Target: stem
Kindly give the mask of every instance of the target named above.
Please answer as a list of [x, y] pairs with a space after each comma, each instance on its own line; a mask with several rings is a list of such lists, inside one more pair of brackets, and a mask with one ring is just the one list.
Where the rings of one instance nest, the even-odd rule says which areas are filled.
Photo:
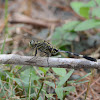
[[36, 100], [38, 100], [39, 96], [40, 93], [43, 87], [44, 83], [43, 81], [42, 84], [38, 93], [37, 96]]
[[9, 33], [8, 32], [8, 0], [6, 0], [5, 3], [5, 34]]
[[29, 100], [30, 100], [31, 96], [30, 93], [31, 95], [31, 76], [32, 74], [31, 69], [30, 67], [30, 71], [29, 82]]
[[5, 3], [5, 29], [4, 40], [1, 51], [1, 54], [3, 54], [5, 45], [6, 37], [6, 33], [8, 33], [8, 0], [6, 0]]

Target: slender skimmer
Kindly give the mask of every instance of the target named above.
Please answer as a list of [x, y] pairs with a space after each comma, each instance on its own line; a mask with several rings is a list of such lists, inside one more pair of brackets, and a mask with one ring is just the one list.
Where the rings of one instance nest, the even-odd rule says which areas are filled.
[[43, 53], [48, 57], [53, 56], [61, 52], [70, 54], [71, 55], [77, 56], [83, 58], [87, 59], [88, 60], [96, 62], [97, 60], [94, 58], [90, 57], [86, 55], [81, 55], [76, 53], [68, 52], [70, 51], [65, 51], [58, 49], [54, 48], [51, 44], [44, 40], [45, 41], [38, 41], [32, 40], [29, 44], [31, 48], [35, 50], [35, 56], [36, 56], [38, 51], [41, 51], [39, 52]]
[[[96, 62], [97, 60], [94, 58], [90, 57], [86, 55], [81, 55], [76, 53], [68, 52], [70, 51], [65, 51], [58, 49], [54, 48], [50, 43], [44, 40], [45, 41], [41, 41], [31, 40], [33, 41], [29, 42], [30, 47], [34, 50], [34, 56], [36, 56], [40, 51], [40, 55], [41, 57], [46, 56], [48, 57], [56, 55], [61, 52], [71, 54], [69, 55], [73, 55], [79, 57], [84, 58], [88, 60]], [[27, 67], [28, 66], [24, 67], [26, 66], [22, 67], [22, 68], [18, 70], [16, 74], [21, 72], [25, 70]]]

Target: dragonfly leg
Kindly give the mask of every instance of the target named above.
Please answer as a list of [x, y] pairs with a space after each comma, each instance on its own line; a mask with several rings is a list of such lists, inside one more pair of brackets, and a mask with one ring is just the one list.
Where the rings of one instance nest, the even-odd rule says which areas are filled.
[[36, 57], [37, 54], [37, 48], [36, 46], [35, 55]]

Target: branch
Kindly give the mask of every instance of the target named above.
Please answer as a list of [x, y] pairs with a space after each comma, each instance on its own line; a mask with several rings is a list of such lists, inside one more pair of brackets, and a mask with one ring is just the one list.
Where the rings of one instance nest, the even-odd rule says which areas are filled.
[[28, 56], [22, 56], [14, 54], [1, 54], [0, 57], [0, 64], [10, 64], [25, 65], [31, 65], [41, 67], [49, 67], [64, 68], [71, 68], [75, 69], [84, 68], [93, 68], [100, 69], [100, 60], [99, 60], [96, 62], [88, 61], [90, 60], [81, 59], [65, 58], [60, 58], [48, 57], [44, 57]]

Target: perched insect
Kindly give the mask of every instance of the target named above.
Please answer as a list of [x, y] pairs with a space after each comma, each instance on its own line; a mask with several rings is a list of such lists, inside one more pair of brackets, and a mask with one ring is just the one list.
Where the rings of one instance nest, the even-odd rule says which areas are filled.
[[40, 53], [42, 54], [46, 54], [44, 55], [48, 57], [56, 55], [58, 52], [58, 50], [54, 48], [51, 44], [45, 41], [36, 41], [32, 40], [29, 44], [32, 49], [35, 50], [35, 56], [36, 56], [38, 51], [42, 52]]
[[96, 62], [97, 60], [95, 58], [89, 57], [85, 55], [80, 55], [76, 53], [68, 52], [70, 51], [65, 51], [54, 48], [51, 44], [46, 41], [36, 41], [32, 40], [29, 44], [31, 48], [35, 50], [35, 57], [37, 55], [37, 51], [40, 51], [42, 53], [47, 54], [45, 55], [49, 57], [57, 54], [60, 52], [68, 53], [69, 54], [83, 58], [87, 59], [88, 60]]
[[[46, 41], [41, 41], [31, 40], [33, 41], [29, 42], [30, 47], [34, 50], [34, 55], [36, 56], [40, 50], [40, 56], [47, 56], [48, 57], [56, 55], [60, 52], [67, 53], [71, 55], [77, 56], [83, 58], [87, 59], [88, 60], [96, 62], [97, 60], [95, 58], [89, 57], [85, 55], [80, 55], [76, 53], [68, 52], [70, 51], [65, 51], [54, 48], [51, 44]], [[16, 72], [16, 75], [21, 72], [25, 70], [26, 68], [27, 70], [27, 66], [25, 67], [23, 67]], [[29, 67], [28, 66], [28, 68], [29, 68]]]

